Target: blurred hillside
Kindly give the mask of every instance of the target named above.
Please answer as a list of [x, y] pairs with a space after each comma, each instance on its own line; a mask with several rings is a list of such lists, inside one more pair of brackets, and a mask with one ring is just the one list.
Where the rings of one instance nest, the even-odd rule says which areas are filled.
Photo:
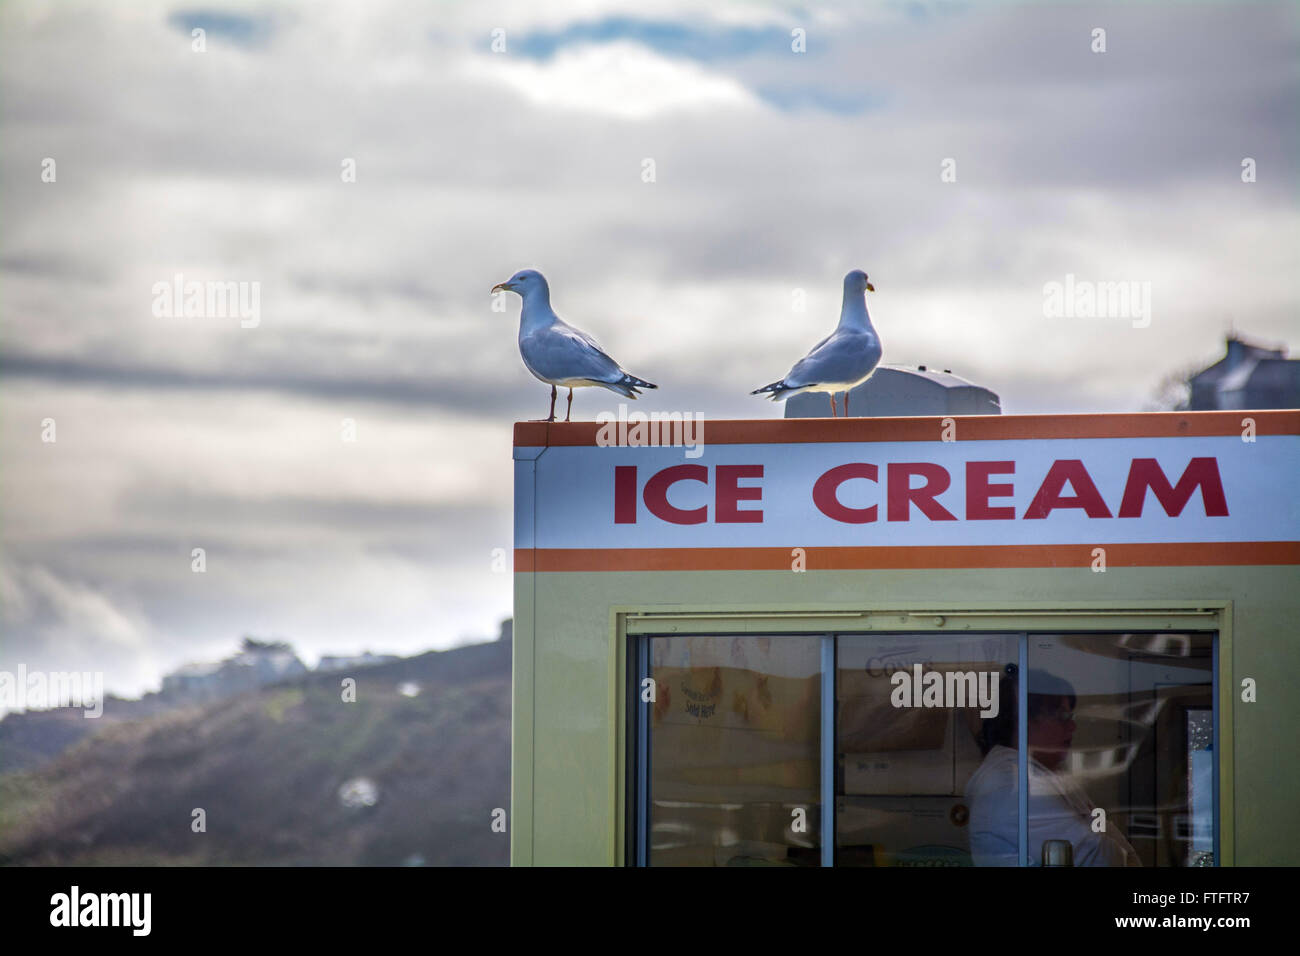
[[[0, 724], [0, 751], [9, 770], [0, 774], [0, 863], [51, 865], [259, 864], [290, 865], [508, 865], [508, 834], [491, 831], [493, 808], [509, 808], [510, 639], [351, 669], [308, 673], [213, 702], [167, 706], [156, 699], [142, 715], [137, 702], [106, 701], [104, 717], [88, 721], [75, 709], [8, 715]], [[356, 702], [342, 701], [341, 680], [356, 679]], [[206, 812], [206, 833], [190, 829], [195, 807]]]

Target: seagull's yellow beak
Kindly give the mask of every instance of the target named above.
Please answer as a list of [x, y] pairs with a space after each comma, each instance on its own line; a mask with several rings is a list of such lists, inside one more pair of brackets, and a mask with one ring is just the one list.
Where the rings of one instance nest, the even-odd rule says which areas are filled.
[[874, 286], [869, 281], [866, 285], [867, 292], [868, 291], [874, 292]]
[[498, 291], [505, 290], [506, 283], [502, 282], [504, 283], [499, 283], [492, 288], [490, 292], [495, 293]]

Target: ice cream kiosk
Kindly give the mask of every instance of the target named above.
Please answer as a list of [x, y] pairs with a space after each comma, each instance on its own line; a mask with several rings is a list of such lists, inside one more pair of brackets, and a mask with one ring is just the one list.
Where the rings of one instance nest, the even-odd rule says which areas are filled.
[[1300, 411], [1260, 411], [699, 421], [686, 417], [515, 425], [515, 513], [511, 851], [513, 865], [1038, 866], [1049, 860], [1080, 866], [1184, 867], [1300, 864], [1296, 727], [1300, 725]]

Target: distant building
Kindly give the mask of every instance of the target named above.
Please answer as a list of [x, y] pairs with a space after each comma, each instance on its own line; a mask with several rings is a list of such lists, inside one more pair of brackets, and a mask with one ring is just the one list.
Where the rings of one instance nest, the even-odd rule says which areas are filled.
[[1249, 344], [1234, 334], [1227, 337], [1225, 358], [1188, 378], [1189, 400], [1177, 410], [1207, 410], [1300, 408], [1300, 360], [1286, 358], [1286, 347], [1271, 348]]
[[164, 675], [162, 682], [162, 694], [169, 696], [207, 699], [217, 696], [219, 681], [218, 673], [221, 666], [219, 663], [193, 663], [182, 666], [172, 673]]
[[[999, 396], [988, 389], [974, 384], [954, 375], [948, 369], [940, 370], [921, 365], [916, 368], [882, 364], [869, 380], [849, 393], [849, 411], [853, 417], [930, 416], [935, 415], [996, 415], [1001, 413]], [[806, 393], [786, 399], [785, 417], [829, 417], [831, 413], [829, 394], [821, 393]], [[843, 403], [837, 395], [837, 405]]]
[[163, 677], [162, 695], [198, 701], [208, 701], [236, 694], [305, 673], [307, 669], [288, 643], [280, 641], [263, 642], [246, 636], [239, 652], [232, 657], [218, 663], [199, 663], [186, 665]]
[[369, 667], [396, 661], [402, 659], [396, 655], [377, 655], [366, 651], [359, 655], [332, 655], [322, 656], [316, 668], [318, 672], [326, 672]]

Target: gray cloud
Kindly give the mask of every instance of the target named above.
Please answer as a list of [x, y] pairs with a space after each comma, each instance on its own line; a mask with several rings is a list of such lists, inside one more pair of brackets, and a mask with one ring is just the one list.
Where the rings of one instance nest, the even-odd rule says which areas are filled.
[[[870, 304], [890, 362], [945, 366], [1000, 393], [1009, 412], [1138, 410], [1170, 368], [1213, 357], [1229, 324], [1265, 339], [1296, 340], [1298, 64], [1294, 7], [1270, 4], [1078, 6], [662, 4], [650, 20], [601, 4], [178, 4], [145, 0], [130, 5], [9, 3], [0, 9], [0, 202], [6, 213], [0, 240], [0, 399], [8, 408], [0, 438], [6, 605], [26, 611], [6, 623], [0, 665], [17, 653], [100, 659], [135, 690], [179, 659], [227, 651], [242, 631], [277, 632], [309, 649], [423, 648], [491, 632], [510, 606], [509, 576], [491, 572], [487, 554], [510, 545], [510, 422], [543, 415], [549, 392], [522, 368], [515, 344], [519, 303], [494, 313], [488, 288], [525, 265], [547, 272], [561, 316], [595, 334], [626, 367], [662, 385], [637, 407], [749, 418], [781, 413], [746, 393], [780, 374], [834, 323], [843, 272], [866, 267], [878, 289]], [[1042, 286], [1065, 276], [1152, 282], [1152, 326], [1045, 319]], [[154, 318], [150, 288], [174, 276], [261, 283], [263, 323]], [[202, 539], [222, 558], [207, 578], [189, 573], [187, 541]], [[618, 406], [617, 395], [583, 389], [574, 402], [581, 419]], [[336, 436], [341, 417], [357, 417], [363, 441], [347, 447]], [[38, 443], [43, 418], [58, 420], [58, 447]], [[490, 53], [491, 30], [506, 28], [512, 52]], [[789, 52], [793, 26], [807, 28], [808, 53]], [[209, 30], [208, 52], [191, 52], [189, 29]], [[1258, 182], [1240, 182], [1242, 157], [1257, 160]], [[1095, 26], [1108, 30], [1105, 55], [1088, 49]], [[940, 182], [940, 162], [956, 159], [957, 183]], [[57, 182], [40, 181], [43, 158], [57, 159]], [[807, 291], [807, 312], [791, 311], [793, 289]], [[356, 160], [357, 182], [341, 181], [343, 160]], [[644, 159], [655, 160], [656, 181], [641, 182]]]
[[386, 380], [331, 378], [302, 369], [290, 372], [271, 369], [264, 372], [241, 372], [232, 369], [194, 370], [137, 365], [110, 365], [82, 358], [51, 358], [19, 352], [0, 355], [0, 374], [10, 379], [34, 378], [69, 385], [97, 385], [123, 389], [273, 391], [331, 400], [347, 400], [417, 406], [431, 411], [441, 408], [485, 414], [500, 413], [518, 405], [523, 390], [517, 387], [510, 392], [490, 391], [470, 392], [450, 381]]

